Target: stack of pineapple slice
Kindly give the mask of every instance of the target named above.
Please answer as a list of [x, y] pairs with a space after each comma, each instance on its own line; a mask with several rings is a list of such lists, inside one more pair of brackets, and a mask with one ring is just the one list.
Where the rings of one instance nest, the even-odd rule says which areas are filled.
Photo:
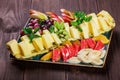
[[[44, 30], [43, 33], [42, 37], [36, 38], [33, 39], [31, 44], [30, 41], [27, 35], [22, 36], [21, 38], [21, 42], [18, 43], [15, 39], [8, 42], [7, 45], [10, 49], [12, 53], [12, 55], [16, 57], [17, 58], [21, 59], [28, 58], [35, 56], [39, 54], [42, 54], [48, 52], [54, 45], [58, 45], [62, 44], [62, 42], [56, 33], [50, 33], [49, 30]], [[111, 29], [115, 27], [115, 22], [111, 15], [107, 12], [107, 11], [103, 10], [101, 12], [96, 15], [95, 13], [88, 14], [87, 16], [92, 16], [92, 20], [89, 22], [84, 22], [78, 26], [82, 29], [82, 32], [78, 31], [78, 29], [77, 28], [73, 26], [69, 26], [69, 24], [68, 23], [64, 23], [65, 30], [68, 32], [69, 38], [68, 40], [76, 40], [80, 39], [79, 40], [88, 38], [97, 36], [101, 34], [102, 33], [104, 33], [111, 30]], [[36, 34], [40, 35], [39, 33]]]

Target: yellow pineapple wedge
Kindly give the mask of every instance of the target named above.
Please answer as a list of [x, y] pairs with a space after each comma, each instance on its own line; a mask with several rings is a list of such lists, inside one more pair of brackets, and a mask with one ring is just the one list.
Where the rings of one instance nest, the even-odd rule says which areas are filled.
[[80, 29], [81, 27], [83, 36], [85, 39], [90, 37], [90, 32], [89, 27], [87, 22], [82, 22], [84, 23], [80, 24]]
[[97, 25], [94, 20], [90, 20], [90, 22], [88, 22], [90, 32], [91, 32], [93, 36], [98, 36], [100, 33], [98, 28], [96, 27]]
[[36, 51], [40, 51], [44, 50], [42, 38], [34, 38], [32, 42], [35, 47]]
[[100, 16], [104, 18], [108, 25], [112, 27], [112, 28], [115, 27], [115, 20], [113, 18], [107, 11], [103, 10], [96, 15], [99, 16]]
[[48, 35], [48, 37], [49, 41], [53, 43], [54, 41], [54, 40], [51, 35], [49, 31], [47, 30], [43, 30], [43, 33]]
[[71, 25], [70, 30], [71, 37], [75, 39], [75, 40], [80, 39], [81, 39], [81, 34], [79, 30], [78, 32], [78, 28], [77, 30], [73, 25], [72, 27]]
[[[30, 43], [30, 40], [27, 35], [25, 35], [21, 37], [21, 40], [27, 42], [29, 47], [30, 46], [30, 48], [32, 51], [35, 50], [35, 48], [32, 43]], [[29, 43], [30, 43], [30, 44]]]
[[15, 55], [20, 56], [21, 55], [21, 51], [19, 46], [16, 40], [14, 39], [12, 40], [6, 43], [8, 44], [6, 44], [10, 49], [11, 51], [13, 56], [17, 56]]
[[109, 27], [108, 25], [104, 19], [104, 17], [103, 19], [100, 15], [98, 18], [99, 24], [102, 29], [104, 32], [112, 30], [111, 29], [110, 25]]
[[51, 34], [56, 44], [58, 44], [58, 45], [62, 43], [58, 36], [56, 35], [58, 34], [52, 33]]
[[88, 16], [92, 16], [92, 20], [93, 20], [96, 27], [99, 33], [103, 33], [103, 31], [102, 31], [98, 21], [97, 15], [95, 13], [92, 13], [87, 15]]
[[49, 38], [49, 35], [47, 34], [43, 34], [42, 37], [43, 44], [46, 49], [48, 49], [52, 47], [53, 45]]
[[30, 56], [32, 54], [32, 50], [31, 46], [28, 45], [31, 44], [24, 41], [23, 41], [19, 43], [20, 48], [22, 52], [23, 56]]

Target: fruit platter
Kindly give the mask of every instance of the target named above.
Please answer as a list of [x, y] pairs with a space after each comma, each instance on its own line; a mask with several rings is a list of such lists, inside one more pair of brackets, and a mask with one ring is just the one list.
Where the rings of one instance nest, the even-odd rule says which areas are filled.
[[104, 66], [108, 52], [110, 43], [112, 36], [113, 30], [115, 26], [115, 22], [114, 18], [110, 15], [110, 13], [104, 10], [103, 10], [96, 14], [97, 13], [92, 13], [86, 14], [85, 12], [81, 11], [77, 11], [73, 12], [65, 9], [60, 9], [61, 15], [62, 16], [60, 16], [53, 12], [49, 12], [43, 13], [39, 11], [31, 9], [29, 11], [30, 17], [27, 22], [26, 24], [20, 32], [20, 33], [17, 40], [15, 39], [11, 40], [6, 43], [6, 45], [10, 52], [10, 58], [16, 60], [30, 61], [34, 62], [47, 63], [59, 64], [70, 65], [78, 66], [95, 67], [100, 68], [104, 67]]

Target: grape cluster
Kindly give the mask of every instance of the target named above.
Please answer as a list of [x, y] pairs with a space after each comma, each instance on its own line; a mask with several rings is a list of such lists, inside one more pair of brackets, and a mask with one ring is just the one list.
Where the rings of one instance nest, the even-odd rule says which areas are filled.
[[31, 19], [29, 23], [28, 22], [28, 26], [34, 29], [39, 27], [40, 26], [39, 21], [38, 19]]
[[[32, 19], [31, 19], [28, 24], [27, 26], [28, 26], [33, 29], [38, 28], [40, 28], [39, 33], [42, 34], [43, 30], [48, 29], [49, 29], [52, 24], [53, 26], [53, 23], [54, 21], [50, 19], [46, 20]], [[24, 35], [24, 33], [22, 29], [20, 32], [21, 35]]]
[[45, 29], [49, 29], [52, 24], [53, 26], [53, 20], [49, 19], [47, 20], [45, 20], [41, 22], [41, 24], [40, 29], [45, 30]]

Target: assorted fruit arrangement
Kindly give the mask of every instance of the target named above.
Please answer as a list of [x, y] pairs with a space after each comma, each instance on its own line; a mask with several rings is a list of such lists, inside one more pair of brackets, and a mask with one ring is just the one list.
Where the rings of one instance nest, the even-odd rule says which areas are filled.
[[30, 19], [26, 27], [21, 30], [20, 33], [20, 38], [18, 41], [14, 39], [8, 42], [7, 43], [8, 48], [10, 49], [11, 53], [15, 58], [19, 59], [36, 60], [45, 61], [60, 62], [66, 63], [81, 64], [100, 65], [102, 65], [104, 62], [104, 57], [105, 57], [107, 53], [107, 49], [110, 42], [110, 37], [106, 36], [106, 34], [111, 35], [111, 32], [112, 30], [115, 26], [115, 22], [111, 15], [107, 12], [108, 11], [103, 10], [97, 14], [93, 13], [89, 14], [87, 14], [81, 11], [72, 12], [65, 9], [60, 9], [61, 13], [61, 16], [58, 16], [56, 13], [52, 12], [46, 12], [46, 14], [43, 13], [32, 9], [30, 10], [29, 11], [30, 15]]

